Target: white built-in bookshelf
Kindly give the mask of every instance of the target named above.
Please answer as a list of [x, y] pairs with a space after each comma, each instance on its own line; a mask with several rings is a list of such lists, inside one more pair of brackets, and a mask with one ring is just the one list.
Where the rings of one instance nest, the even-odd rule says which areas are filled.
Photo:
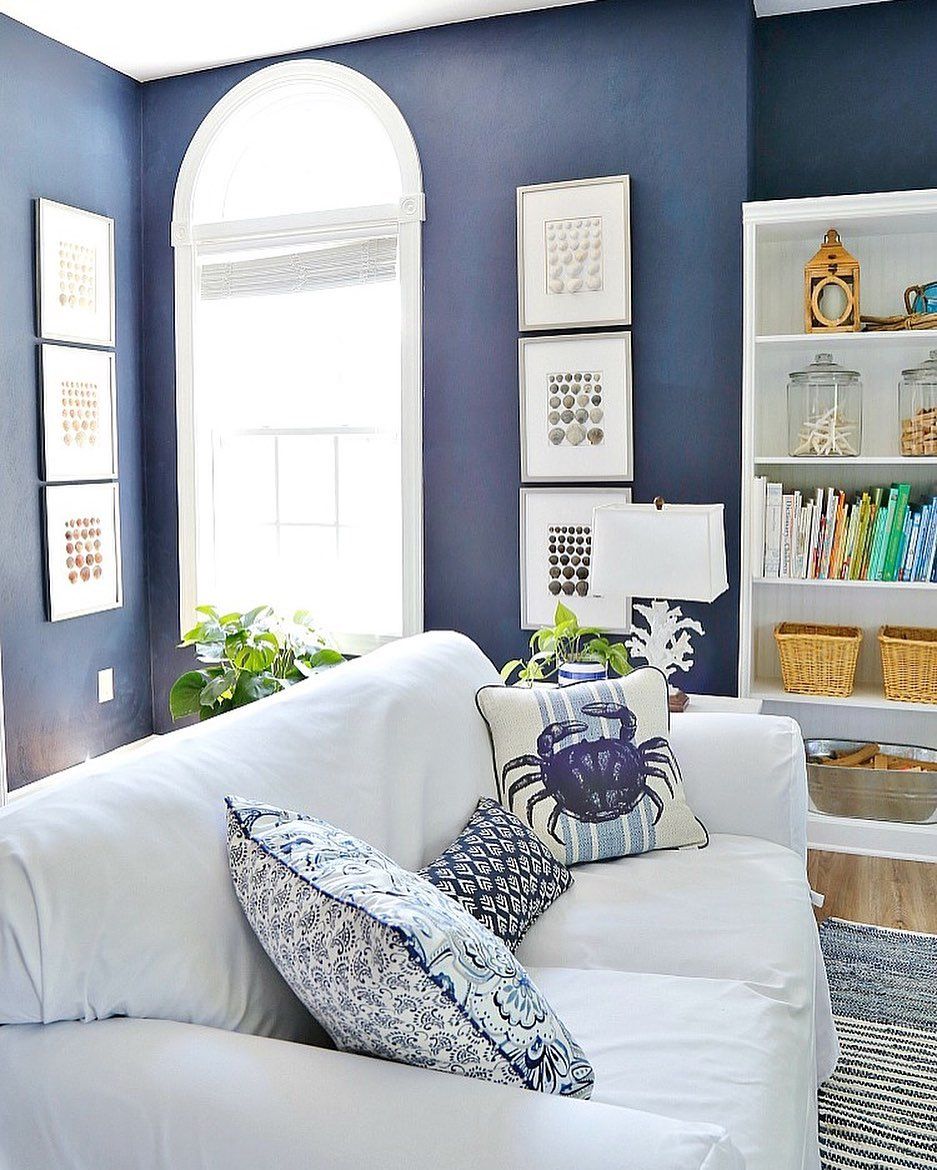
[[[744, 206], [744, 289], [740, 641], [739, 694], [763, 699], [765, 712], [792, 715], [800, 724], [806, 738], [844, 738], [937, 746], [937, 705], [892, 702], [884, 698], [877, 632], [883, 624], [937, 627], [937, 584], [757, 578], [752, 535], [756, 475], [784, 484], [784, 491], [814, 492], [819, 486], [855, 490], [908, 482], [918, 497], [937, 491], [937, 457], [902, 457], [899, 453], [898, 383], [903, 369], [919, 365], [937, 345], [937, 330], [833, 334], [803, 333], [803, 270], [831, 226], [840, 232], [844, 245], [861, 263], [861, 311], [881, 316], [901, 313], [903, 290], [937, 278], [937, 190], [752, 203]], [[851, 458], [792, 457], [788, 453], [787, 388], [789, 372], [802, 369], [821, 351], [862, 374], [863, 418], [861, 455]], [[843, 700], [790, 694], [783, 691], [773, 629], [781, 621], [857, 625], [864, 631], [853, 695]], [[902, 826], [860, 821], [848, 822], [812, 814], [810, 832], [812, 845], [937, 859], [937, 826]]]

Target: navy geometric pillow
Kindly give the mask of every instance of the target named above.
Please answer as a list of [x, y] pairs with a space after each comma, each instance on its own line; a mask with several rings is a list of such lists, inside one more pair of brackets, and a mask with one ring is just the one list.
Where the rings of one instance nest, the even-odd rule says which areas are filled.
[[420, 871], [420, 875], [454, 900], [501, 939], [513, 952], [536, 919], [574, 882], [569, 871], [519, 818], [493, 799], [481, 798], [470, 820], [458, 837], [438, 858]]

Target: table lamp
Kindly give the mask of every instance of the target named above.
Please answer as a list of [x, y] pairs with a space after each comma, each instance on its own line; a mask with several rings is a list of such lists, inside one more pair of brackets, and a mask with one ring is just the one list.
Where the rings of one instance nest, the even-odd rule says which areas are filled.
[[725, 546], [723, 505], [672, 505], [657, 497], [652, 504], [633, 504], [596, 507], [593, 516], [590, 593], [596, 596], [648, 598], [651, 604], [633, 604], [647, 627], [634, 624], [625, 643], [632, 656], [662, 670], [670, 685], [671, 710], [682, 710], [688, 702], [684, 693], [669, 682], [675, 671], [689, 671], [694, 660], [690, 632], [705, 634], [700, 622], [683, 616], [680, 607], [670, 605], [671, 600], [711, 602], [728, 589]]

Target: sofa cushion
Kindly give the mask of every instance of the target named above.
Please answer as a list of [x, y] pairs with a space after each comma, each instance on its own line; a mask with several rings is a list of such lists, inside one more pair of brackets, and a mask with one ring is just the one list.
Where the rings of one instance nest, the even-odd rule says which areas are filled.
[[230, 863], [238, 898], [264, 947], [295, 992], [341, 1049], [544, 1092], [588, 1098], [593, 1073], [585, 1055], [502, 942], [455, 902], [424, 879], [403, 869], [377, 850], [322, 820], [229, 797], [227, 802]]
[[490, 728], [499, 797], [504, 805], [527, 822], [561, 861], [569, 865], [668, 848], [705, 844], [706, 832], [686, 803], [680, 771], [668, 741], [669, 711], [667, 683], [662, 671], [647, 666], [621, 679], [554, 688], [489, 686], [478, 691], [477, 703]]
[[305, 808], [372, 842], [408, 868], [416, 869], [453, 840], [482, 795], [494, 795], [487, 732], [473, 704], [477, 688], [498, 678], [495, 668], [467, 638], [446, 632], [405, 639], [248, 707], [165, 736], [130, 756], [90, 767], [36, 795], [26, 795], [0, 810], [0, 1023], [102, 1018], [112, 1015], [165, 1018], [294, 1039], [325, 1039], [264, 953], [239, 908], [228, 873], [223, 795], [239, 788], [280, 807]]
[[507, 1091], [498, 1086], [340, 1052], [169, 1021], [120, 1018], [83, 1024], [25, 1025], [0, 1029], [0, 1166], [22, 1170], [257, 1170], [262, 1167], [326, 1170], [521, 1170], [528, 1167], [538, 1170], [744, 1170], [741, 1158], [722, 1127], [544, 1094]]
[[586, 1046], [595, 1069], [594, 1101], [648, 1111], [683, 1121], [707, 1121], [724, 1126], [745, 1160], [746, 1170], [799, 1170], [819, 1168], [816, 1132], [812, 1001], [806, 998], [794, 1003], [770, 997], [737, 980], [629, 974], [611, 971], [533, 968], [532, 975]]
[[468, 823], [453, 843], [419, 873], [457, 902], [514, 950], [533, 923], [573, 882], [567, 867], [558, 862], [528, 826], [497, 802], [483, 797]]
[[576, 868], [576, 884], [530, 931], [518, 951], [518, 959], [529, 967], [561, 966], [743, 980], [768, 994], [802, 998], [812, 977], [816, 934], [803, 861], [789, 849], [758, 839], [714, 834], [708, 849], [661, 852]]

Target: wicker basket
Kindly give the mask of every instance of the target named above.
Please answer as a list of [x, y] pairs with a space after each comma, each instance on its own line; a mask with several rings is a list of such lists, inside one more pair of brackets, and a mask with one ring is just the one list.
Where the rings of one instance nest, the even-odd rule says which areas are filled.
[[937, 704], [937, 629], [891, 626], [883, 626], [878, 635], [882, 659], [885, 698], [892, 700]]
[[863, 633], [858, 627], [802, 624], [798, 623], [780, 623], [774, 630], [779, 653], [784, 690], [793, 693], [844, 697], [852, 694], [859, 650]]

